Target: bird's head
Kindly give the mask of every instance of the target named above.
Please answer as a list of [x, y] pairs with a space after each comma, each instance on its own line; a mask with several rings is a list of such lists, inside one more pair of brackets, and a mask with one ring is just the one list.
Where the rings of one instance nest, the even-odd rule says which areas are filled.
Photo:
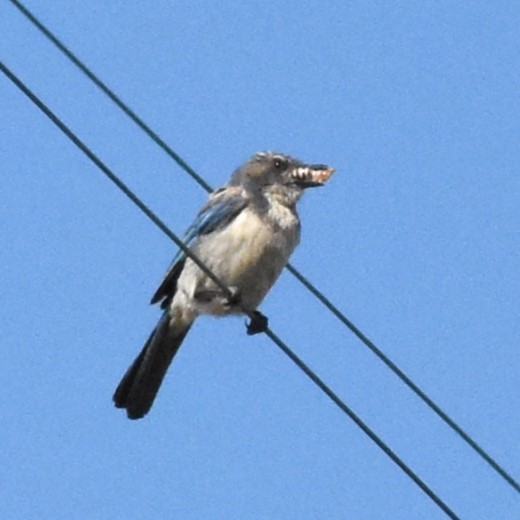
[[230, 184], [243, 186], [248, 191], [261, 191], [265, 193], [285, 198], [287, 204], [294, 204], [300, 197], [306, 188], [323, 186], [335, 169], [322, 164], [307, 164], [285, 154], [272, 152], [260, 152], [256, 154], [233, 174]]

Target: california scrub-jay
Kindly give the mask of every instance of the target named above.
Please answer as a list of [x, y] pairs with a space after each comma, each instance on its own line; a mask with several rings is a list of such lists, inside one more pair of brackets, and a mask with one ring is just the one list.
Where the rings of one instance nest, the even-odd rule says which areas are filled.
[[151, 304], [160, 302], [164, 313], [140, 353], [121, 380], [113, 397], [116, 407], [125, 408], [130, 419], [140, 419], [150, 410], [169, 365], [197, 316], [205, 314], [218, 316], [247, 313], [254, 316], [247, 329], [250, 334], [263, 331], [267, 326], [267, 319], [256, 310], [259, 305], [282, 271], [300, 238], [300, 222], [295, 206], [305, 188], [324, 185], [335, 169], [321, 164], [309, 165], [282, 153], [262, 152], [255, 155], [234, 173], [227, 185], [213, 192], [186, 233], [185, 242], [191, 250], [231, 291], [232, 299], [181, 250], [175, 257], [160, 286], [152, 298]]

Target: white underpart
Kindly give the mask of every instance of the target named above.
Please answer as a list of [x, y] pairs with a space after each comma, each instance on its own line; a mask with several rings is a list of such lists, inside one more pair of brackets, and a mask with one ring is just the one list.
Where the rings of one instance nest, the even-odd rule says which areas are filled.
[[[261, 217], [250, 209], [245, 209], [226, 228], [201, 237], [192, 249], [213, 273], [229, 287], [241, 296], [241, 304], [248, 310], [256, 309], [280, 274], [299, 241], [299, 220], [294, 212], [278, 202], [273, 201], [267, 214]], [[171, 314], [179, 316], [180, 312], [186, 320], [200, 314], [221, 315], [237, 311], [226, 306], [227, 301], [226, 297], [216, 298], [210, 302], [201, 302], [194, 298], [195, 294], [201, 291], [212, 291], [221, 292], [219, 288], [188, 258], [178, 281], [178, 289], [171, 305]]]

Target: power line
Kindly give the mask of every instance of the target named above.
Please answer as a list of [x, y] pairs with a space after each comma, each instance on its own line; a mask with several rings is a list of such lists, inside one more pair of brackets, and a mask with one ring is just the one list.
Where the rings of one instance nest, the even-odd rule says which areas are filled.
[[287, 269], [313, 294], [346, 326], [393, 372], [436, 414], [456, 433], [485, 461], [508, 483], [520, 494], [520, 484], [510, 475], [445, 412], [419, 387], [357, 327], [322, 293], [305, 278], [302, 274], [297, 271], [289, 264]]
[[203, 188], [208, 192], [214, 191], [212, 187], [185, 162], [178, 154], [174, 152], [158, 134], [154, 131], [100, 79], [73, 53], [22, 4], [16, 0], [10, 0], [13, 5], [41, 32], [97, 86], [136, 124], [184, 170]]
[[[230, 289], [191, 251], [173, 231], [126, 186], [113, 171], [100, 160], [72, 131], [6, 66], [0, 61], [0, 70], [92, 161], [152, 222], [181, 248], [227, 295], [232, 296]], [[266, 334], [282, 351], [290, 359], [309, 377], [311, 381], [323, 391], [384, 453], [429, 497], [448, 517], [454, 520], [460, 519], [448, 506], [407, 464], [362, 421], [360, 417], [335, 393], [271, 330], [267, 329]], [[246, 313], [252, 318], [254, 313]]]
[[[423, 391], [387, 356], [344, 315], [334, 304], [291, 264], [287, 264], [286, 268], [293, 275], [326, 307], [347, 327], [399, 378], [447, 425], [458, 435], [509, 484], [520, 494], [520, 484], [503, 468], [438, 405]], [[92, 81], [133, 121], [164, 151], [202, 187], [208, 192], [212, 191], [211, 186], [199, 175], [153, 130], [98, 77], [22, 4], [16, 0], [10, 0], [13, 5], [64, 54]]]

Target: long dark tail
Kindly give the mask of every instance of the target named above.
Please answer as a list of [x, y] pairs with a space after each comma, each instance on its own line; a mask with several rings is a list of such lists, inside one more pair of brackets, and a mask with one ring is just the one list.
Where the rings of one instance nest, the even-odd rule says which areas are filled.
[[171, 361], [181, 345], [192, 324], [188, 323], [180, 327], [173, 327], [170, 323], [170, 318], [166, 310], [138, 356], [124, 375], [115, 392], [113, 398], [116, 407], [125, 408], [130, 419], [138, 419], [143, 417], [151, 408]]

